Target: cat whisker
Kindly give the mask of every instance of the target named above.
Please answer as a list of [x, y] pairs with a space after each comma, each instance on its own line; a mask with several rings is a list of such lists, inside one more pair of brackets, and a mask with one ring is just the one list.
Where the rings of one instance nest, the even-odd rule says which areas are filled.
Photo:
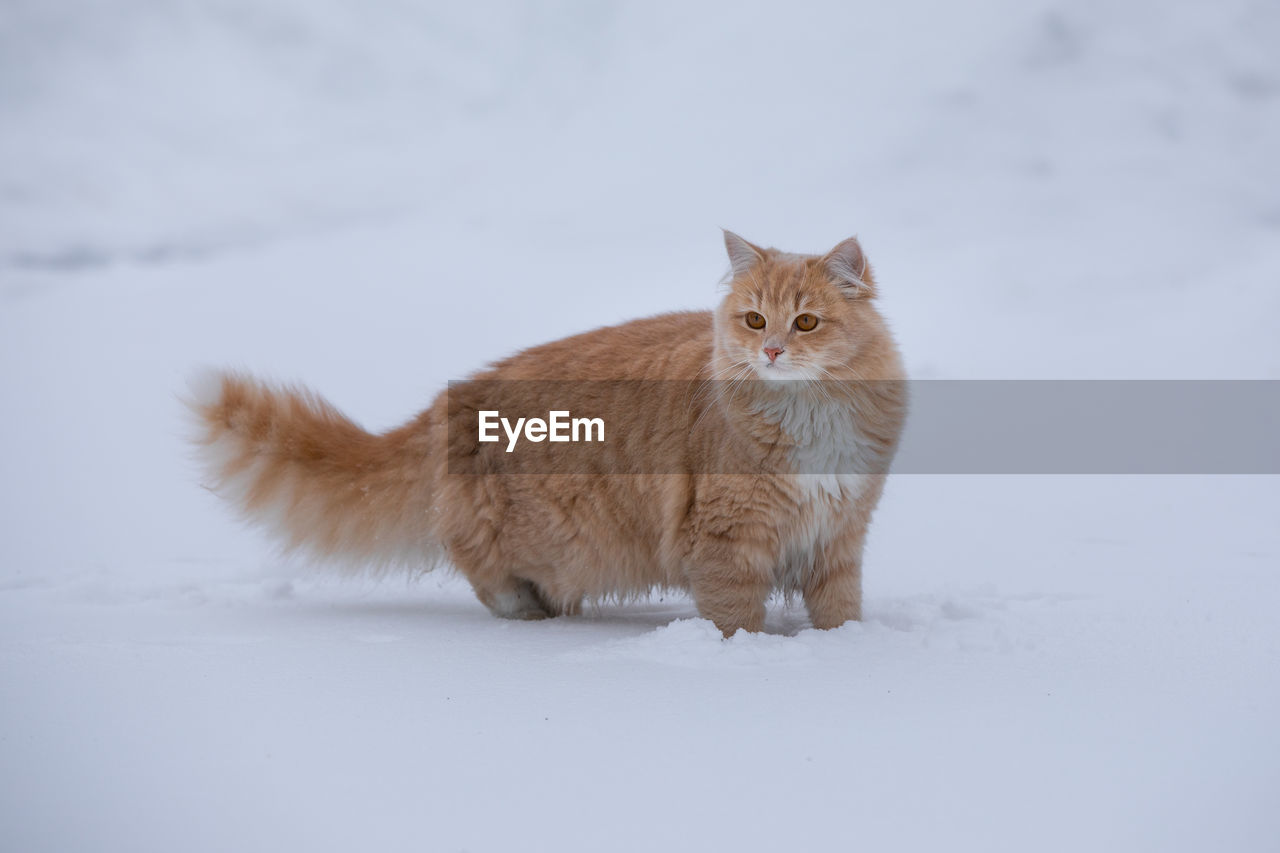
[[[837, 397], [836, 391], [839, 387], [840, 380], [832, 373], [828, 370], [818, 365], [814, 366], [824, 378], [813, 380], [815, 385], [828, 403], [833, 406], [839, 405], [840, 401]], [[835, 389], [830, 383], [836, 383]]]
[[750, 365], [750, 360], [743, 359], [732, 363], [716, 371], [710, 376], [701, 382], [691, 393], [690, 397], [686, 397], [686, 403], [690, 403], [701, 395], [709, 386], [712, 387], [725, 376], [731, 373], [735, 373], [741, 369], [744, 365]]
[[[754, 368], [750, 360], [741, 360], [719, 371], [711, 378], [702, 383], [700, 390], [714, 381], [713, 387], [718, 391], [714, 401], [718, 402], [723, 399], [726, 392], [733, 390], [735, 384], [744, 380]], [[708, 404], [691, 427], [691, 431], [697, 427], [712, 409], [713, 405]], [[729, 379], [717, 379], [731, 371], [735, 371]]]

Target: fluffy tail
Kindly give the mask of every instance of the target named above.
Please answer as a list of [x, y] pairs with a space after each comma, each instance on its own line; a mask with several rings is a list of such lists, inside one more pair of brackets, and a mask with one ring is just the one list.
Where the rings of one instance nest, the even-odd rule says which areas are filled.
[[299, 388], [274, 388], [237, 374], [212, 372], [193, 379], [188, 405], [197, 418], [197, 439], [211, 488], [232, 503], [245, 517], [268, 528], [289, 546], [348, 563], [377, 567], [401, 566], [430, 569], [439, 554], [429, 532], [432, 496], [429, 411], [405, 426], [380, 436], [368, 433], [319, 396]]

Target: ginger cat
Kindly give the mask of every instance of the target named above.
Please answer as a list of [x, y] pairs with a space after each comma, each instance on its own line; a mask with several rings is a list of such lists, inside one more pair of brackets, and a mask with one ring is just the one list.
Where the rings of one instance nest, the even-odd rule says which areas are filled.
[[[819, 257], [762, 249], [727, 231], [728, 293], [715, 311], [666, 314], [577, 335], [520, 352], [440, 394], [430, 407], [404, 426], [381, 435], [369, 434], [320, 398], [302, 389], [273, 388], [241, 375], [220, 372], [193, 384], [200, 445], [214, 489], [293, 546], [357, 564], [428, 568], [447, 560], [467, 577], [481, 601], [497, 616], [529, 620], [578, 612], [584, 601], [641, 596], [658, 587], [691, 591], [699, 612], [729, 636], [737, 630], [761, 631], [771, 592], [801, 593], [814, 627], [831, 628], [861, 617], [862, 544], [905, 418], [906, 395], [900, 356], [873, 302], [877, 286], [856, 238]], [[523, 410], [564, 410], [555, 389], [603, 387], [587, 396], [608, 440], [586, 467], [546, 468], [548, 458], [572, 461], [589, 446], [518, 443], [477, 443], [477, 416], [492, 403], [490, 388], [512, 388]]]

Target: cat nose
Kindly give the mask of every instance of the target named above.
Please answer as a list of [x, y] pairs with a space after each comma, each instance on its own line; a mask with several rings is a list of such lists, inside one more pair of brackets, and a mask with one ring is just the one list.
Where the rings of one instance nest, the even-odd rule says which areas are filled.
[[784, 350], [783, 348], [768, 347], [764, 347], [763, 351], [768, 357], [771, 363], [775, 361], [776, 359]]

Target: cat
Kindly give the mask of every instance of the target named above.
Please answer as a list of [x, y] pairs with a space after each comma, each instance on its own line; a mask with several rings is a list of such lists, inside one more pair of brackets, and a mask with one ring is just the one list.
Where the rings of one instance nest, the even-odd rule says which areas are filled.
[[[764, 249], [726, 230], [726, 294], [715, 311], [670, 313], [591, 331], [516, 353], [444, 392], [410, 423], [381, 435], [370, 434], [307, 389], [271, 386], [234, 372], [210, 372], [191, 383], [198, 444], [212, 489], [295, 548], [353, 564], [427, 569], [444, 561], [463, 573], [486, 608], [499, 617], [530, 620], [579, 612], [584, 602], [639, 597], [661, 588], [690, 591], [699, 613], [727, 635], [763, 630], [767, 601], [775, 590], [801, 595], [814, 628], [832, 628], [861, 617], [862, 546], [907, 414], [902, 358], [874, 302], [878, 286], [858, 240], [850, 237], [822, 257]], [[595, 382], [616, 390], [588, 397], [611, 440], [608, 452], [619, 468], [547, 469], [507, 443], [477, 444], [476, 415], [488, 387], [516, 388], [526, 404], [543, 412], [565, 408], [554, 389], [584, 388]], [[589, 446], [536, 444], [568, 460]]]

